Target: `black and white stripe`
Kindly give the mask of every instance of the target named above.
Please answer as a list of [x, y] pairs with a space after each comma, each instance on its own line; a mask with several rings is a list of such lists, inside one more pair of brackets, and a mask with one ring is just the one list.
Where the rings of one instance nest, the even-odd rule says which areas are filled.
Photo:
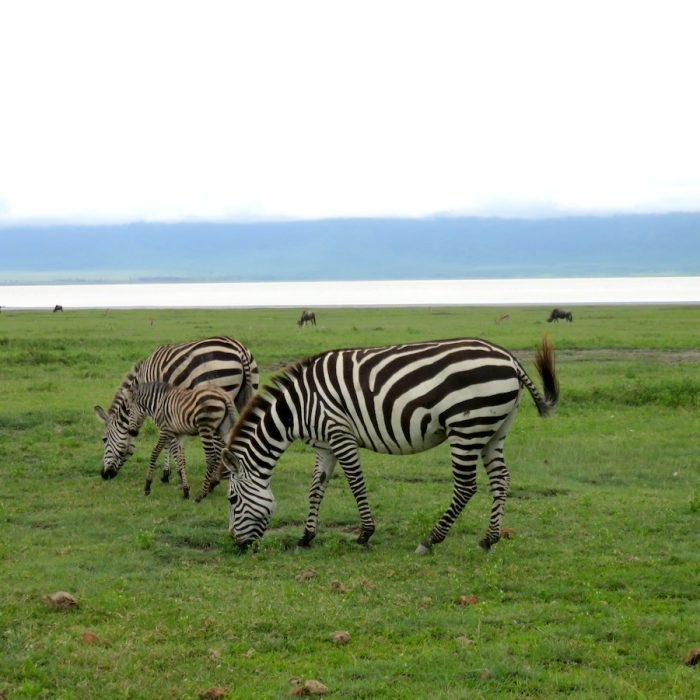
[[[220, 336], [173, 344], [161, 345], [149, 356], [135, 365], [127, 374], [118, 388], [108, 411], [99, 406], [95, 406], [96, 415], [105, 423], [103, 461], [101, 472], [103, 478], [108, 479], [115, 477], [122, 466], [133, 452], [135, 445], [134, 438], [128, 434], [129, 415], [125, 393], [135, 380], [141, 383], [159, 381], [186, 388], [192, 388], [202, 384], [215, 384], [230, 394], [239, 412], [259, 387], [259, 372], [257, 364], [249, 350], [240, 342], [229, 337]], [[163, 481], [168, 481], [168, 468], [163, 473]], [[177, 449], [173, 444], [171, 452]]]
[[452, 502], [426, 539], [418, 546], [419, 553], [442, 541], [456, 518], [476, 490], [476, 463], [481, 455], [489, 480], [493, 502], [488, 532], [479, 544], [486, 549], [499, 540], [509, 475], [503, 456], [503, 443], [515, 417], [523, 386], [529, 391], [541, 415], [546, 415], [558, 402], [553, 345], [545, 335], [534, 360], [544, 385], [543, 397], [516, 358], [506, 350], [481, 339], [468, 338], [381, 347], [329, 351], [294, 364], [248, 404], [233, 430], [222, 460], [231, 470], [229, 491], [231, 532], [238, 542], [246, 545], [264, 534], [276, 503], [269, 486], [274, 466], [288, 445], [297, 437], [318, 449], [309, 500], [309, 514], [300, 545], [307, 546], [316, 534], [318, 508], [336, 462], [340, 462], [357, 504], [362, 527], [358, 542], [366, 544], [375, 529], [359, 458], [358, 447], [389, 454], [409, 454], [426, 450], [446, 440], [450, 443], [454, 486]]
[[213, 478], [217, 471], [225, 439], [234, 422], [235, 410], [230, 394], [220, 387], [210, 384], [200, 385], [192, 389], [177, 387], [161, 382], [151, 382], [141, 383], [134, 381], [129, 389], [124, 391], [128, 406], [129, 418], [128, 431], [130, 436], [136, 437], [146, 417], [151, 416], [160, 431], [158, 440], [152, 452], [146, 478], [144, 494], [150, 494], [154, 468], [159, 455], [165, 446], [175, 441], [177, 445], [175, 452], [184, 499], [189, 497], [189, 484], [187, 479], [182, 441], [186, 435], [199, 435], [205, 452], [207, 468], [201, 490], [196, 500], [200, 500], [209, 492]]

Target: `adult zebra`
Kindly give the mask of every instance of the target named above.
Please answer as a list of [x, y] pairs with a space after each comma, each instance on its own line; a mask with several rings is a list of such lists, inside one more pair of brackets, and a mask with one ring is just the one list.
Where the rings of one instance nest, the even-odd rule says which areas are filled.
[[[118, 388], [108, 411], [99, 406], [95, 406], [96, 415], [105, 423], [103, 462], [100, 475], [105, 479], [114, 478], [135, 448], [135, 438], [128, 433], [129, 418], [128, 403], [126, 392], [135, 380], [141, 383], [159, 381], [185, 388], [192, 388], [202, 384], [215, 384], [231, 394], [236, 407], [240, 412], [259, 387], [259, 372], [257, 364], [249, 350], [237, 340], [224, 336], [218, 336], [196, 340], [159, 346], [151, 355], [135, 364], [127, 374]], [[169, 473], [166, 468], [162, 480], [167, 482]], [[171, 444], [171, 454], [176, 454], [176, 444]]]
[[493, 502], [488, 530], [480, 545], [486, 550], [499, 540], [509, 477], [502, 446], [516, 413], [523, 386], [528, 389], [540, 414], [545, 416], [557, 404], [559, 394], [552, 343], [545, 334], [535, 356], [535, 365], [545, 386], [543, 397], [518, 361], [509, 351], [481, 339], [467, 338], [380, 347], [329, 351], [293, 364], [250, 402], [229, 435], [229, 443], [222, 453], [222, 464], [230, 468], [229, 503], [229, 531], [242, 546], [262, 537], [276, 504], [269, 484], [276, 461], [296, 437], [318, 449], [309, 499], [309, 512], [300, 546], [307, 546], [315, 536], [319, 506], [336, 462], [340, 463], [357, 504], [362, 523], [358, 543], [366, 544], [375, 530], [358, 454], [359, 447], [390, 454], [409, 454], [426, 450], [446, 440], [450, 443], [454, 486], [452, 503], [416, 551], [422, 553], [443, 540], [454, 521], [476, 490], [476, 462], [481, 455], [488, 476]]

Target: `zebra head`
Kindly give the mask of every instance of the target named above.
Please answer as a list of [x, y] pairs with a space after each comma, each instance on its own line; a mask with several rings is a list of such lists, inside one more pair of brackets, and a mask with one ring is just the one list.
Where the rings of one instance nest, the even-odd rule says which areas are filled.
[[135, 448], [135, 438], [129, 434], [129, 416], [125, 398], [120, 392], [119, 400], [115, 402], [108, 413], [101, 406], [95, 406], [95, 411], [99, 419], [106, 425], [103, 436], [104, 450], [101, 473], [102, 479], [110, 479], [116, 477], [119, 470], [133, 453]]
[[222, 460], [224, 467], [228, 469], [230, 474], [228, 499], [229, 503], [229, 531], [239, 545], [246, 546], [261, 538], [269, 524], [272, 514], [276, 507], [276, 501], [267, 481], [263, 480], [251, 470], [246, 468], [232, 450], [225, 448], [222, 453]]

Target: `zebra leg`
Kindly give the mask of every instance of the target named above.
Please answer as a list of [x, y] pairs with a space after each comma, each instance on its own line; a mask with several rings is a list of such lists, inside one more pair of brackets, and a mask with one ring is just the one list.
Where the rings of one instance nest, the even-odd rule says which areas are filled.
[[161, 432], [157, 442], [152, 451], [147, 472], [144, 490], [144, 495], [149, 495], [151, 491], [151, 486], [155, 467], [159, 454], [168, 443], [170, 439], [170, 436]]
[[375, 523], [368, 502], [365, 482], [359, 458], [357, 442], [353, 436], [348, 434], [336, 434], [330, 438], [331, 447], [346, 476], [348, 483], [357, 505], [361, 522], [361, 532], [357, 540], [357, 544], [367, 545], [375, 530]]
[[465, 506], [477, 490], [476, 473], [476, 466], [479, 454], [483, 445], [475, 446], [467, 433], [463, 436], [453, 433], [448, 436], [451, 448], [453, 479], [453, 496], [450, 505], [426, 539], [423, 539], [415, 551], [419, 554], [427, 553], [433, 545], [442, 542], [453, 524]]
[[493, 500], [488, 530], [486, 536], [479, 542], [479, 546], [487, 550], [500, 539], [503, 514], [510, 480], [510, 475], [503, 457], [503, 447], [507, 433], [514, 419], [515, 411], [513, 411], [482, 451], [482, 460], [489, 479], [490, 492]]
[[303, 547], [308, 547], [316, 535], [318, 514], [320, 506], [322, 500], [328, 483], [333, 473], [337, 460], [332, 451], [324, 449], [318, 449], [316, 453], [316, 458], [313, 477], [309, 495], [309, 511], [302, 538], [298, 541], [298, 546]]
[[166, 453], [161, 479], [161, 483], [168, 483], [170, 478], [171, 470], [171, 458], [176, 461], [176, 456], [177, 444], [176, 440], [172, 440], [170, 443], [169, 449]]
[[182, 486], [184, 500], [189, 498], [189, 485], [187, 477], [185, 465], [184, 446], [183, 447], [184, 438], [180, 437], [177, 441], [176, 458], [179, 478]]
[[218, 469], [218, 465], [221, 454], [222, 447], [220, 447], [221, 441], [216, 434], [203, 427], [200, 431], [200, 435], [206, 459], [207, 466], [204, 479], [199, 493], [195, 499], [195, 502], [199, 502], [212, 490], [215, 485], [219, 483], [216, 479]]

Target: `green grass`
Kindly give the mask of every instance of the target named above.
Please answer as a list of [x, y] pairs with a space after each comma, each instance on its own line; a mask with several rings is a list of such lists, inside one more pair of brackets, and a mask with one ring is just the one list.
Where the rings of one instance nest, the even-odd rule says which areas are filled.
[[[700, 646], [700, 461], [698, 453], [700, 374], [697, 306], [575, 307], [573, 323], [545, 324], [548, 308], [321, 309], [318, 328], [297, 328], [298, 310], [203, 310], [4, 312], [0, 315], [0, 689], [7, 698], [192, 698], [210, 686], [226, 687], [231, 698], [285, 698], [294, 676], [322, 680], [333, 698], [473, 698], [546, 697], [685, 698], [700, 695], [700, 668], [681, 663], [690, 647]], [[353, 544], [358, 515], [343, 476], [334, 477], [321, 509], [319, 535], [309, 551], [294, 548], [305, 518], [314, 452], [295, 443], [280, 461], [271, 484], [279, 504], [269, 531], [254, 551], [239, 555], [228, 535], [225, 490], [220, 488], [201, 504], [182, 501], [176, 484], [156, 485], [148, 499], [141, 492], [154, 430], [147, 430], [117, 480], [100, 479], [101, 430], [92, 405], [108, 406], [117, 385], [131, 365], [161, 343], [222, 333], [237, 337], [250, 347], [266, 376], [286, 362], [327, 348], [473, 335], [485, 337], [517, 352], [530, 370], [533, 350], [545, 330], [555, 339], [562, 394], [560, 407], [552, 419], [540, 419], [527, 395], [505, 447], [513, 481], [504, 524], [516, 533], [486, 554], [475, 545], [487, 526], [490, 501], [483, 471], [478, 492], [444, 542], [423, 558], [412, 552], [450, 501], [451, 485], [448, 450], [443, 446], [408, 458], [362, 453], [377, 530], [368, 551]], [[197, 441], [187, 442], [188, 472], [196, 489], [204, 473], [204, 456]], [[48, 607], [44, 595], [60, 590], [72, 592], [80, 605], [63, 611]], [[352, 637], [346, 646], [334, 646], [328, 634], [346, 629]], [[476, 605], [457, 605], [458, 596], [474, 594]], [[98, 636], [98, 644], [82, 640], [86, 629]]]

